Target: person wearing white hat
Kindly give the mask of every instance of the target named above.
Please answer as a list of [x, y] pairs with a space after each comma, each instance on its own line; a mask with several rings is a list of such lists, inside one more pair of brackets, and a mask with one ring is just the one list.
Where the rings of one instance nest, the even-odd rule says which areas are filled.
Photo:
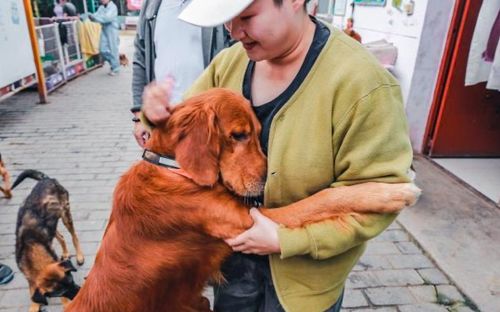
[[182, 95], [186, 90], [201, 73], [215, 55], [222, 49], [229, 45], [226, 35], [227, 33], [222, 26], [210, 27], [197, 27], [176, 18], [180, 12], [189, 4], [190, 0], [144, 0], [139, 18], [137, 35], [136, 34], [132, 84], [133, 102], [131, 110], [133, 114], [134, 128], [133, 134], [139, 145], [143, 146], [149, 133], [141, 124], [138, 117], [142, 103], [142, 96], [145, 86], [154, 80], [164, 84], [167, 78], [173, 78], [175, 87], [171, 99], [174, 103], [180, 101]]
[[[412, 152], [400, 87], [397, 81], [357, 42], [341, 31], [324, 24], [305, 13], [306, 0], [194, 0], [180, 15], [180, 19], [193, 24], [207, 26], [224, 23], [238, 43], [220, 53], [197, 80], [184, 97], [189, 97], [214, 87], [225, 87], [241, 93], [249, 99], [262, 125], [261, 144], [268, 160], [268, 171], [262, 205], [270, 208], [283, 206], [299, 201], [308, 205], [328, 205], [332, 188], [370, 181], [395, 183], [410, 182], [407, 173], [412, 161]], [[311, 312], [340, 311], [345, 281], [365, 249], [367, 241], [379, 234], [396, 218], [395, 214], [348, 215], [293, 230], [279, 226], [253, 209], [251, 213], [254, 220], [253, 227], [237, 237], [226, 241], [236, 252], [222, 267], [227, 282], [215, 288], [215, 311]], [[169, 87], [153, 86], [145, 93], [143, 115], [154, 124], [164, 122], [169, 116]]]

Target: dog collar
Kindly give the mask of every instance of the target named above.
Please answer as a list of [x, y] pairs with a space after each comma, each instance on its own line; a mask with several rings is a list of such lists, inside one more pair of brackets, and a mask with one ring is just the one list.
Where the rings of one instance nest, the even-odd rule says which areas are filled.
[[142, 156], [143, 160], [156, 165], [168, 168], [171, 171], [177, 174], [187, 178], [193, 180], [192, 178], [185, 170], [181, 169], [179, 165], [173, 158], [166, 156], [158, 154], [147, 149], [145, 149]]
[[142, 158], [147, 161], [153, 164], [160, 166], [166, 167], [172, 169], [180, 169], [180, 167], [178, 163], [173, 159], [167, 156], [161, 155], [151, 151], [147, 149], [146, 148], [143, 152]]

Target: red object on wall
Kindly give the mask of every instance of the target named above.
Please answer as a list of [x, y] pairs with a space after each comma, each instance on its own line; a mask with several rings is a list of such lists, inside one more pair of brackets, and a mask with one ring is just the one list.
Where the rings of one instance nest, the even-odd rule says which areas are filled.
[[127, 0], [127, 9], [131, 11], [135, 11], [140, 10], [143, 2], [143, 0]]
[[500, 92], [485, 89], [486, 83], [481, 83], [473, 86], [465, 87], [465, 77], [470, 47], [482, 1], [473, 0], [458, 0], [456, 6], [441, 67], [436, 90], [426, 133], [427, 141], [424, 151], [432, 156], [443, 157], [458, 157], [475, 156], [496, 157], [500, 156]]

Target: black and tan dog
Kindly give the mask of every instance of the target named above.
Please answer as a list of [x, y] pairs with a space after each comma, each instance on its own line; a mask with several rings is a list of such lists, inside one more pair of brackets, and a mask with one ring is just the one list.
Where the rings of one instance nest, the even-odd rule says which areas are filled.
[[[41, 304], [47, 305], [47, 297], [60, 297], [64, 305], [68, 304], [68, 299], [73, 299], [80, 287], [74, 283], [71, 272], [77, 271], [69, 260], [69, 252], [63, 236], [57, 229], [58, 220], [61, 219], [71, 235], [77, 254], [77, 263], [81, 265], [85, 260], [74, 228], [70, 208], [68, 191], [57, 181], [36, 170], [26, 170], [20, 174], [14, 183], [12, 188], [14, 188], [26, 178], [31, 178], [39, 181], [34, 187], [18, 212], [16, 231], [16, 259], [18, 266], [29, 282], [32, 303], [29, 310], [31, 312], [39, 311]], [[54, 236], [62, 246], [62, 260], [59, 260], [52, 246]]]
[[0, 176], [2, 176], [3, 182], [3, 186], [4, 187], [0, 186], [0, 192], [4, 193], [5, 198], [11, 198], [12, 196], [10, 184], [10, 176], [2, 160], [2, 157], [0, 153]]

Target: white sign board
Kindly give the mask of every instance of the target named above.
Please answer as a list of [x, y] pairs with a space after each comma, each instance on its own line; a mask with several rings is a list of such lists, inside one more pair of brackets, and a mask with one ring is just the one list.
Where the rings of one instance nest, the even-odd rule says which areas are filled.
[[34, 74], [36, 71], [26, 18], [24, 7], [23, 0], [0, 0], [0, 87], [3, 87], [23, 78]]

